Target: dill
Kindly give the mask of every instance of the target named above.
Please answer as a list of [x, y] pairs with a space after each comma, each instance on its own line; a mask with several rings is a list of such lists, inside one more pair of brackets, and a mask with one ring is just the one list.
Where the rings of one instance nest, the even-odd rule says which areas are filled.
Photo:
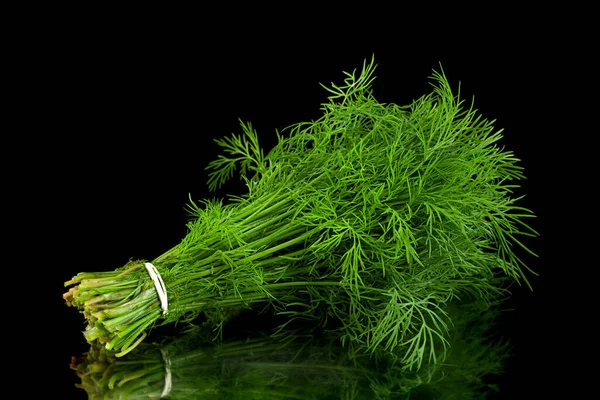
[[423, 362], [435, 362], [448, 346], [448, 332], [453, 322], [446, 306], [457, 299], [476, 299], [492, 303], [507, 296], [512, 283], [529, 285], [526, 274], [533, 273], [519, 257], [520, 251], [530, 252], [522, 238], [538, 235], [525, 221], [535, 215], [519, 204], [521, 197], [514, 194], [525, 174], [515, 155], [501, 146], [502, 131], [454, 95], [443, 72], [433, 72], [433, 92], [406, 106], [378, 103], [371, 90], [376, 64], [365, 61], [360, 72], [345, 73], [344, 84], [325, 87], [330, 96], [322, 106], [323, 115], [315, 121], [299, 123], [277, 133], [278, 143], [265, 155], [252, 124], [241, 122], [241, 133], [216, 140], [224, 152], [207, 165], [210, 190], [215, 190], [237, 174], [246, 183], [247, 193], [224, 200], [190, 201], [188, 232], [180, 243], [153, 260], [167, 288], [169, 312], [162, 316], [155, 288], [143, 266], [144, 260], [135, 260], [114, 271], [78, 274], [64, 286], [72, 286], [63, 298], [82, 312], [88, 324], [83, 336], [90, 342], [97, 341], [122, 356], [137, 346], [151, 328], [167, 324], [192, 322], [202, 314], [219, 337], [222, 326], [243, 309], [262, 309], [289, 318], [280, 328], [293, 321], [313, 321], [335, 332], [343, 345], [352, 345], [367, 353], [383, 350], [398, 354], [407, 370], [419, 368]]

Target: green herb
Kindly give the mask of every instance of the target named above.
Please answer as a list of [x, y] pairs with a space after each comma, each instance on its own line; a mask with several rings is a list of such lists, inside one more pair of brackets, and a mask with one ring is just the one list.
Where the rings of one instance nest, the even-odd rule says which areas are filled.
[[320, 119], [290, 126], [266, 155], [251, 124], [241, 123], [242, 133], [217, 140], [225, 152], [209, 164], [209, 189], [216, 189], [236, 174], [247, 183], [247, 193], [241, 196], [190, 203], [189, 231], [180, 243], [152, 261], [162, 277], [168, 296], [168, 313], [162, 314], [157, 292], [140, 259], [111, 272], [80, 273], [64, 285], [73, 285], [64, 297], [68, 304], [77, 307], [87, 319], [85, 339], [105, 344], [106, 349], [125, 354], [143, 340], [147, 331], [160, 325], [195, 321], [200, 315], [219, 333], [222, 326], [244, 308], [262, 309], [293, 320], [316, 321], [337, 334], [341, 343], [360, 347], [364, 353], [385, 350], [400, 354], [405, 369], [417, 368], [424, 362], [434, 362], [447, 346], [452, 317], [445, 309], [452, 300], [469, 297], [491, 302], [508, 296], [510, 283], [527, 283], [528, 267], [518, 258], [520, 251], [529, 251], [521, 238], [538, 235], [524, 221], [534, 213], [519, 205], [520, 196], [513, 194], [524, 175], [516, 156], [501, 147], [501, 131], [454, 95], [443, 72], [433, 72], [434, 91], [406, 106], [378, 103], [371, 90], [375, 65], [366, 61], [360, 74], [347, 73], [343, 85], [332, 84]]

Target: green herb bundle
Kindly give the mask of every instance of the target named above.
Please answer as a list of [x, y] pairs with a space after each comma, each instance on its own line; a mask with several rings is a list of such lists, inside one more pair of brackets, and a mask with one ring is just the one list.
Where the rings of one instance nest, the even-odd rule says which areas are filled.
[[418, 372], [404, 372], [398, 359], [387, 353], [372, 357], [351, 355], [351, 348], [341, 347], [334, 334], [322, 335], [313, 328], [282, 331], [276, 334], [266, 331], [235, 339], [225, 338], [223, 342], [215, 344], [203, 329], [194, 329], [174, 338], [163, 338], [157, 343], [143, 343], [123, 358], [95, 343], [81, 357], [73, 357], [71, 366], [80, 379], [79, 388], [85, 391], [90, 399], [223, 399], [341, 399], [405, 399], [424, 398], [447, 399], [484, 399], [495, 389], [494, 380], [502, 371], [508, 352], [507, 342], [490, 340], [490, 325], [494, 320], [497, 310], [481, 302], [453, 306], [451, 312], [456, 323], [451, 329], [449, 339], [450, 349], [444, 363], [430, 364], [425, 362]]
[[342, 344], [350, 343], [367, 353], [382, 349], [400, 355], [405, 369], [417, 368], [425, 361], [433, 361], [448, 344], [448, 330], [453, 320], [444, 307], [457, 298], [474, 298], [492, 302], [505, 296], [511, 283], [527, 283], [527, 268], [518, 256], [520, 250], [528, 251], [520, 237], [537, 235], [524, 221], [534, 213], [519, 205], [519, 197], [513, 193], [524, 174], [516, 156], [500, 147], [501, 131], [454, 95], [444, 73], [433, 72], [434, 91], [406, 106], [378, 103], [371, 90], [376, 65], [365, 62], [359, 74], [347, 73], [343, 84], [326, 88], [330, 95], [318, 120], [294, 125], [278, 135], [277, 144], [265, 155], [251, 124], [241, 123], [242, 133], [217, 140], [225, 152], [209, 164], [209, 187], [212, 191], [237, 174], [247, 183], [247, 193], [241, 196], [190, 203], [191, 220], [184, 240], [152, 261], [165, 285], [168, 308], [161, 308], [157, 288], [144, 267], [146, 260], [133, 261], [113, 271], [80, 273], [64, 284], [71, 287], [64, 297], [68, 305], [76, 306], [86, 318], [85, 338], [124, 355], [142, 341], [150, 329], [161, 325], [194, 321], [201, 316], [217, 330], [243, 309], [263, 309], [293, 320], [314, 320], [336, 333]]

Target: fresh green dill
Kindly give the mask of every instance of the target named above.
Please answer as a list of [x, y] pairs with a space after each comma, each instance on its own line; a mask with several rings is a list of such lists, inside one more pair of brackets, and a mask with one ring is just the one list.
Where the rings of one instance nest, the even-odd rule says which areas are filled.
[[154, 326], [191, 321], [203, 314], [217, 331], [243, 308], [261, 308], [293, 320], [310, 320], [336, 331], [342, 344], [355, 346], [368, 354], [382, 349], [399, 355], [407, 371], [436, 360], [448, 345], [448, 332], [453, 322], [446, 306], [456, 299], [473, 298], [492, 303], [507, 296], [509, 283], [529, 284], [526, 274], [533, 273], [519, 257], [529, 251], [522, 238], [538, 235], [526, 222], [535, 214], [520, 205], [520, 196], [515, 194], [524, 173], [515, 155], [501, 146], [501, 131], [454, 95], [443, 72], [433, 72], [433, 92], [406, 106], [378, 103], [371, 90], [375, 67], [373, 59], [359, 72], [347, 73], [343, 84], [326, 87], [330, 97], [322, 106], [323, 115], [315, 121], [296, 124], [279, 133], [277, 143], [266, 155], [259, 144], [258, 135], [250, 123], [241, 123], [241, 133], [217, 140], [224, 153], [208, 164], [210, 190], [215, 190], [237, 174], [247, 184], [247, 194], [223, 200], [190, 201], [188, 233], [180, 243], [153, 260], [167, 288], [169, 311], [162, 317], [155, 288], [139, 259], [111, 272], [81, 273], [64, 285], [74, 285], [64, 296], [68, 304], [78, 307], [89, 321], [84, 336], [124, 355], [134, 348]]

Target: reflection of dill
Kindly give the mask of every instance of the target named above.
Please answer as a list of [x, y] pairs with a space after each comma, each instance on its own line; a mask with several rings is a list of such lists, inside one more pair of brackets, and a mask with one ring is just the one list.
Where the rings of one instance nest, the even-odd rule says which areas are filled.
[[98, 344], [92, 344], [90, 351], [74, 361], [72, 366], [82, 380], [79, 387], [87, 392], [90, 399], [157, 399], [164, 392], [167, 357], [172, 381], [169, 390], [169, 398], [228, 399], [357, 399], [485, 399], [490, 392], [498, 389], [493, 380], [502, 372], [504, 361], [508, 355], [508, 343], [495, 338], [492, 327], [497, 313], [496, 308], [479, 301], [450, 306], [447, 312], [452, 315], [455, 322], [448, 337], [449, 347], [443, 362], [435, 364], [427, 362], [417, 371], [406, 371], [393, 353], [384, 352], [353, 357], [351, 348], [341, 346], [333, 334], [320, 335], [318, 327], [306, 327], [302, 330], [255, 333], [251, 338], [228, 340], [215, 344], [209, 329], [196, 327], [182, 333], [178, 336], [157, 338], [155, 343], [142, 343], [125, 357], [118, 357]]

